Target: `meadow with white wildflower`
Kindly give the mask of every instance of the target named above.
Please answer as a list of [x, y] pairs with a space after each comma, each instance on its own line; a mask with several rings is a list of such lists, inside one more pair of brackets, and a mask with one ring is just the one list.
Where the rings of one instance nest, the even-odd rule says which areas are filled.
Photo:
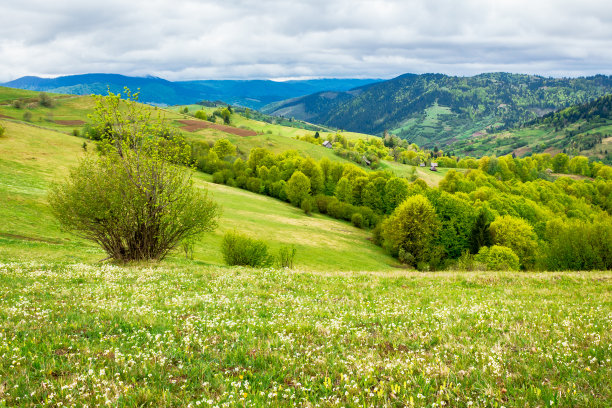
[[609, 406], [612, 396], [612, 274], [603, 272], [581, 273], [416, 273], [412, 272], [324, 274], [267, 269], [207, 267], [123, 267], [110, 265], [7, 263], [0, 264], [0, 406], [185, 406], [189, 407], [328, 406], [450, 407]]

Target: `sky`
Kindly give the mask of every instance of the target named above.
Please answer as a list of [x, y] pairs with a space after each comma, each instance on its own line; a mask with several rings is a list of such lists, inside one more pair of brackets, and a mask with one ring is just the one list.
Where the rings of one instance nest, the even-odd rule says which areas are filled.
[[606, 0], [326, 0], [295, 1], [287, 0], [225, 0], [207, 1], [159, 0], [15, 0], [0, 3], [0, 83], [28, 75], [49, 77], [85, 73], [114, 73], [139, 76], [151, 75], [173, 80], [214, 79], [381, 78], [390, 78], [405, 73], [442, 73], [452, 75], [468, 75], [497, 71], [555, 76], [612, 75], [612, 1]]

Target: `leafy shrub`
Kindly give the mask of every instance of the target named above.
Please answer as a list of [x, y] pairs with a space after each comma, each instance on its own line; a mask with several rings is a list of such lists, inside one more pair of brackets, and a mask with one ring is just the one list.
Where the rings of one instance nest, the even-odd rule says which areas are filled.
[[47, 94], [43, 92], [42, 91], [39, 95], [39, 104], [44, 107], [51, 108], [53, 108], [55, 104], [55, 101]]
[[608, 218], [604, 218], [593, 223], [589, 223], [579, 220], [567, 220], [555, 219], [548, 222], [546, 226], [546, 235], [549, 242], [542, 260], [542, 266], [549, 270], [603, 270], [612, 269], [612, 221]]
[[[216, 229], [219, 212], [219, 206], [193, 186], [191, 174], [185, 167], [176, 164], [187, 164], [190, 153], [180, 137], [170, 142], [151, 136], [150, 128], [166, 126], [161, 119], [154, 124], [144, 106], [136, 104], [136, 99], [121, 100], [119, 96], [111, 93], [106, 97], [97, 97], [95, 122], [103, 129], [110, 118], [118, 118], [114, 126], [124, 128], [125, 132], [107, 134], [100, 144], [100, 155], [89, 154], [72, 170], [65, 182], [55, 184], [50, 191], [48, 199], [52, 211], [64, 227], [81, 237], [95, 242], [113, 259], [119, 261], [146, 260], [160, 260], [186, 240], [195, 239], [203, 233]], [[120, 108], [123, 114], [116, 115]]]
[[313, 197], [308, 197], [301, 201], [302, 202], [300, 206], [300, 207], [304, 212], [307, 215], [311, 215], [312, 212], [315, 206], [315, 202]]
[[321, 214], [327, 214], [328, 207], [329, 203], [336, 199], [335, 198], [327, 195], [320, 194], [314, 197], [316, 206], [318, 210]]
[[494, 244], [510, 248], [519, 257], [521, 264], [524, 268], [528, 268], [532, 266], [535, 261], [536, 252], [538, 246], [537, 241], [537, 237], [532, 227], [523, 219], [506, 215], [495, 219], [490, 225], [490, 232], [492, 240]]
[[261, 193], [262, 191], [262, 180], [256, 177], [249, 177], [247, 180], [246, 184], [246, 188], [250, 191], [256, 193]]
[[485, 264], [488, 270], [518, 270], [520, 265], [518, 256], [509, 248], [504, 246], [494, 245], [490, 247], [485, 246], [481, 248], [477, 255], [473, 256], [475, 261]]
[[251, 238], [234, 231], [235, 232], [228, 232], [224, 235], [222, 243], [222, 251], [225, 262], [229, 265], [239, 265], [255, 267], [263, 267], [270, 266], [273, 262], [273, 257], [268, 254], [268, 246], [264, 241]]
[[364, 226], [364, 219], [362, 214], [358, 212], [357, 212], [353, 214], [351, 218], [351, 222], [355, 227], [359, 228], [363, 228]]
[[2, 137], [3, 136], [5, 132], [5, 128], [1, 125], [0, 126], [0, 137]]
[[22, 109], [24, 104], [22, 100], [17, 99], [12, 102], [12, 106], [16, 109]]
[[294, 259], [297, 251], [294, 246], [288, 247], [290, 246], [282, 246], [279, 250], [277, 261], [279, 267], [292, 269], [294, 264]]
[[28, 111], [27, 111], [25, 112], [24, 112], [23, 116], [23, 120], [26, 121], [31, 121], [32, 119], [32, 113]]

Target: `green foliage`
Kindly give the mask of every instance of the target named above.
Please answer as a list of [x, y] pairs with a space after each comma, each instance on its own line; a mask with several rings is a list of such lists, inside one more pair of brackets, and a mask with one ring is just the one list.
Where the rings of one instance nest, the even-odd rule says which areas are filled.
[[212, 149], [217, 155], [220, 160], [222, 160], [228, 156], [234, 156], [236, 153], [236, 146], [231, 143], [228, 139], [223, 138], [216, 140]]
[[23, 120], [28, 122], [32, 120], [32, 113], [29, 111], [25, 111], [23, 115]]
[[310, 194], [310, 182], [309, 178], [300, 171], [295, 171], [292, 175], [288, 182], [286, 187], [286, 191], [287, 197], [292, 204], [299, 207], [304, 199], [306, 199]]
[[355, 214], [354, 212], [351, 218], [351, 222], [355, 227], [359, 228], [363, 228], [364, 226], [364, 219], [362, 214], [357, 212]]
[[2, 137], [4, 135], [5, 131], [5, 127], [0, 124], [0, 137]]
[[55, 106], [55, 102], [49, 95], [42, 91], [39, 95], [39, 105], [47, 108], [52, 108]]
[[310, 196], [308, 196], [301, 201], [300, 207], [302, 210], [307, 215], [311, 215], [312, 211], [316, 208], [316, 203], [314, 198]]
[[197, 119], [204, 120], [208, 120], [208, 118], [206, 112], [202, 110], [197, 110], [194, 115]]
[[419, 195], [415, 195], [405, 200], [382, 225], [382, 235], [385, 247], [393, 254], [398, 255], [401, 250], [412, 255], [416, 263], [429, 261], [432, 250], [432, 246], [439, 230], [439, 222], [433, 207], [426, 197]]
[[238, 265], [256, 267], [266, 267], [272, 265], [274, 258], [268, 252], [268, 246], [265, 241], [254, 239], [234, 231], [235, 232], [227, 232], [224, 234], [221, 248], [225, 262], [229, 265]]
[[294, 245], [290, 246], [282, 246], [279, 251], [277, 259], [277, 263], [278, 267], [283, 268], [293, 269], [294, 265], [294, 261], [297, 251]]
[[470, 238], [470, 250], [472, 254], [477, 254], [481, 247], [487, 246], [487, 247], [492, 245], [492, 241], [490, 233], [490, 225], [489, 218], [485, 210], [481, 209], [478, 214], [471, 231]]
[[106, 97], [98, 97], [94, 119], [98, 128], [107, 129], [111, 123], [110, 131], [103, 132], [104, 137], [99, 143], [100, 155], [88, 155], [71, 173], [64, 183], [54, 185], [49, 195], [49, 201], [52, 211], [65, 228], [84, 238], [96, 242], [112, 258], [119, 261], [162, 259], [183, 241], [192, 239], [216, 227], [219, 210], [218, 206], [204, 194], [194, 188], [189, 171], [180, 165], [188, 164], [190, 158], [189, 151], [181, 139], [172, 137], [166, 138], [155, 137], [164, 126], [163, 121], [152, 122], [149, 111], [136, 104], [128, 91], [126, 101], [122, 101], [119, 95], [110, 94]]
[[492, 240], [494, 244], [510, 248], [519, 257], [522, 268], [528, 268], [534, 265], [537, 248], [537, 237], [533, 230], [532, 226], [523, 219], [505, 215], [495, 219], [490, 225], [490, 231]]
[[512, 250], [513, 249], [504, 246], [496, 245], [489, 247], [485, 246], [481, 247], [478, 253], [474, 258], [475, 261], [486, 265], [487, 270], [518, 270], [520, 265], [519, 258]]
[[608, 217], [603, 217], [592, 224], [580, 220], [572, 220], [552, 219], [546, 225], [546, 238], [549, 243], [543, 253], [542, 266], [549, 270], [601, 270], [612, 269], [612, 219]]
[[407, 180], [399, 178], [393, 178], [386, 182], [385, 189], [385, 196], [384, 200], [386, 207], [386, 213], [392, 213], [395, 209], [401, 203], [408, 197], [409, 189], [409, 184]]

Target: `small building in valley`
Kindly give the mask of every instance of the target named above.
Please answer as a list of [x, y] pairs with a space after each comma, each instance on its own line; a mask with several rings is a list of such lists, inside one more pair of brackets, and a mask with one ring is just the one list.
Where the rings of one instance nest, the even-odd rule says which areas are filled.
[[333, 146], [332, 142], [331, 142], [327, 140], [325, 141], [324, 141], [322, 145], [325, 147], [330, 149], [334, 147]]
[[438, 163], [432, 162], [430, 167], [430, 171], [437, 171]]

